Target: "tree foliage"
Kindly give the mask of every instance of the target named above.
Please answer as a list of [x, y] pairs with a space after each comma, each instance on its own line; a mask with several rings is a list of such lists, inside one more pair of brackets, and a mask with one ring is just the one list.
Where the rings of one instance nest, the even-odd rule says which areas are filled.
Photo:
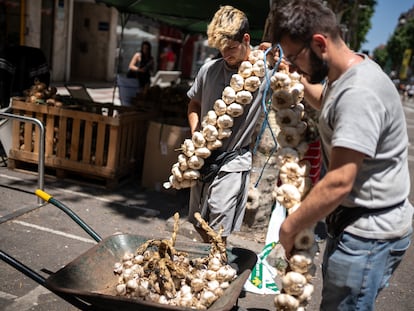
[[398, 70], [401, 64], [403, 55], [405, 50], [410, 48], [414, 50], [414, 18], [410, 19], [405, 21], [407, 22], [398, 26], [388, 41], [386, 46], [387, 58], [389, 58], [391, 62], [392, 69]]
[[343, 36], [350, 48], [356, 51], [360, 50], [361, 46], [366, 40], [366, 36], [371, 27], [371, 19], [374, 13], [377, 0], [328, 0], [327, 3], [330, 8], [336, 13], [338, 21], [343, 28]]

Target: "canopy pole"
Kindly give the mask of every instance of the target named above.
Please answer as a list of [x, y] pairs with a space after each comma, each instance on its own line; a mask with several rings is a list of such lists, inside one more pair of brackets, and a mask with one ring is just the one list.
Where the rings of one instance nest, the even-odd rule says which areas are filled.
[[118, 83], [118, 76], [120, 72], [121, 62], [121, 58], [123, 54], [122, 49], [122, 44], [124, 37], [124, 30], [127, 23], [129, 19], [130, 15], [129, 13], [121, 13], [120, 11], [121, 21], [121, 32], [120, 39], [118, 43], [118, 54], [116, 68], [116, 75], [114, 81], [112, 103], [114, 103], [115, 99], [116, 87], [117, 89]]

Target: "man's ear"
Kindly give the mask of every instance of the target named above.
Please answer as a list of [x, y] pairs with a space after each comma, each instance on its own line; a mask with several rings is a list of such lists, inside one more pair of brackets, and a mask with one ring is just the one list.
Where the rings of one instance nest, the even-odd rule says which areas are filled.
[[250, 35], [247, 33], [246, 32], [243, 36], [243, 41], [248, 44], [250, 44]]
[[315, 34], [312, 36], [312, 40], [311, 44], [313, 47], [315, 51], [319, 51], [323, 54], [326, 50], [327, 44], [327, 38], [325, 35], [321, 34]]

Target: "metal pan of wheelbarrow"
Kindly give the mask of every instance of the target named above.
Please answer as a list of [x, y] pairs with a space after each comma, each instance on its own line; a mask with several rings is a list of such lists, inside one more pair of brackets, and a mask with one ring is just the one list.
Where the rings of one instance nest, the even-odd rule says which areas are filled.
[[[31, 269], [0, 250], [0, 258], [18, 270], [78, 308], [86, 310], [146, 310], [150, 311], [157, 310], [195, 310], [193, 309], [167, 305], [136, 298], [117, 296], [115, 290], [118, 278], [113, 272], [114, 263], [119, 261], [126, 252], [133, 252], [150, 238], [138, 235], [122, 234], [113, 235], [103, 239], [66, 206], [46, 194], [41, 197], [60, 208], [85, 230], [88, 234], [99, 243], [56, 272], [52, 274], [46, 279]], [[207, 310], [213, 311], [225, 311], [230, 310], [237, 304], [237, 300], [250, 273], [256, 262], [257, 257], [255, 253], [249, 250], [241, 248], [227, 248], [228, 263], [237, 270], [237, 278], [233, 280], [222, 296], [211, 305]], [[209, 244], [176, 241], [175, 249], [188, 253], [190, 258], [204, 257], [209, 254], [210, 248]]]

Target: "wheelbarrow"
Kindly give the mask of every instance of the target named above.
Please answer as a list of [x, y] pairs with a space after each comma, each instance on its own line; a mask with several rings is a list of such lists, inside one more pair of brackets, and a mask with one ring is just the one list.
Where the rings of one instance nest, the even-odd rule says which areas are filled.
[[[47, 279], [0, 249], [0, 258], [11, 266], [74, 306], [82, 310], [144, 310], [148, 311], [175, 310], [194, 310], [192, 309], [166, 305], [137, 298], [132, 298], [116, 295], [116, 286], [118, 277], [113, 274], [113, 264], [121, 259], [126, 252], [135, 252], [137, 248], [150, 238], [144, 236], [125, 234], [116, 234], [103, 239], [68, 207], [41, 190], [36, 190], [36, 195], [62, 210], [94, 239], [97, 243], [96, 245], [56, 272], [49, 275]], [[237, 270], [237, 277], [225, 291], [223, 295], [207, 309], [211, 311], [223, 311], [232, 310], [237, 304], [237, 300], [250, 273], [257, 260], [256, 254], [249, 250], [241, 248], [227, 247], [228, 263]], [[210, 245], [192, 242], [176, 242], [175, 249], [188, 253], [190, 258], [203, 257], [209, 255]]]

